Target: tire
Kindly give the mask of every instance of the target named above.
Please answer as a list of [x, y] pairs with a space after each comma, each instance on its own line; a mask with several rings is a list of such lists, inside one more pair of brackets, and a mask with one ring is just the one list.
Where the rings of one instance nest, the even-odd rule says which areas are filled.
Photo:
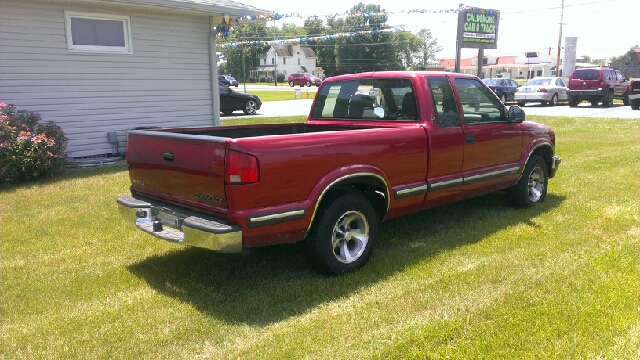
[[548, 175], [547, 166], [544, 160], [539, 155], [532, 155], [526, 164], [522, 175], [518, 182], [512, 187], [508, 189], [507, 193], [509, 205], [519, 208], [528, 208], [534, 206], [543, 202], [546, 196], [548, 181]]
[[342, 274], [353, 271], [363, 266], [371, 256], [377, 236], [377, 220], [375, 212], [369, 201], [359, 193], [345, 192], [326, 200], [318, 210], [317, 219], [314, 223], [307, 241], [307, 257], [311, 266], [317, 271], [323, 274], [334, 275]]
[[294, 87], [294, 85], [295, 85], [293, 81], [289, 81], [289, 85], [290, 87]]
[[576, 97], [572, 96], [569, 96], [568, 98], [569, 106], [572, 107], [576, 107], [580, 103], [580, 99]]
[[624, 95], [623, 100], [623, 105], [626, 106], [630, 105], [629, 95], [627, 91]]
[[[597, 107], [599, 102], [596, 100], [591, 100], [590, 102], [593, 107]], [[603, 107], [604, 105], [606, 103], [603, 103]]]
[[640, 100], [635, 100], [633, 101], [632, 101], [630, 105], [631, 105], [632, 110], [640, 110]]
[[612, 90], [608, 92], [607, 97], [605, 101], [603, 101], [603, 107], [610, 107], [613, 105], [614, 95]]
[[523, 107], [525, 107], [526, 102], [522, 101], [520, 101], [516, 104], [518, 104], [518, 106]]
[[252, 115], [256, 114], [257, 110], [257, 103], [253, 100], [248, 100], [245, 104], [244, 108], [243, 109], [244, 114], [248, 115]]
[[311, 87], [311, 85], [310, 81], [306, 81], [305, 85], [308, 87]]
[[552, 97], [548, 104], [551, 106], [557, 106], [558, 104], [558, 95], [556, 92]]

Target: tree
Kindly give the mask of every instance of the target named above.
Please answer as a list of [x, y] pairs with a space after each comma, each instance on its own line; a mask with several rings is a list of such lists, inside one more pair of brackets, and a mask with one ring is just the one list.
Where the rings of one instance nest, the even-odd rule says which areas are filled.
[[417, 70], [426, 70], [429, 65], [437, 61], [436, 54], [444, 49], [438, 44], [436, 37], [435, 39], [429, 29], [423, 28], [417, 34], [417, 36], [420, 41], [420, 49], [418, 55], [417, 53], [418, 63]]
[[[266, 51], [270, 47], [263, 42], [269, 37], [269, 32], [265, 23], [250, 23], [235, 26], [226, 41], [231, 44], [238, 44], [232, 46], [221, 46], [218, 50], [223, 52], [226, 62], [219, 66], [219, 74], [229, 74], [238, 79], [242, 79], [243, 71], [243, 52], [244, 54], [244, 64], [247, 77], [249, 71], [260, 66], [260, 58]], [[224, 45], [224, 43], [219, 44]]]
[[421, 49], [421, 40], [414, 34], [407, 31], [401, 31], [393, 33], [392, 40], [396, 55], [396, 59], [400, 64], [402, 69], [408, 69], [415, 68], [415, 64], [418, 59], [417, 55]]

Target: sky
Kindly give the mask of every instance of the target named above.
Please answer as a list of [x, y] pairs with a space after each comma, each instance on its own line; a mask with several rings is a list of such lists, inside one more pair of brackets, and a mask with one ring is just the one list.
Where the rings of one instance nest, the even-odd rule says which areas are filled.
[[[414, 9], [436, 10], [455, 9], [462, 3], [468, 6], [501, 11], [497, 49], [485, 50], [485, 54], [498, 55], [518, 55], [524, 52], [546, 50], [555, 56], [557, 52], [562, 11], [562, 47], [565, 42], [565, 37], [577, 37], [577, 55], [598, 59], [622, 55], [635, 45], [640, 45], [640, 32], [638, 15], [640, 8], [640, 0], [564, 0], [564, 9], [562, 5], [563, 0], [478, 0], [471, 3], [448, 0], [431, 1], [427, 0], [360, 0], [366, 4], [376, 4], [388, 12], [398, 13], [389, 15], [387, 24], [393, 26], [403, 26], [406, 30], [416, 33], [423, 28], [429, 28], [443, 50], [437, 56], [441, 58], [455, 58], [455, 46], [457, 27], [457, 13], [425, 13], [399, 14]], [[284, 22], [302, 26], [306, 17], [314, 15], [322, 16], [334, 13], [344, 13], [359, 2], [358, 0], [285, 0], [235, 0], [238, 2], [279, 13], [299, 13], [303, 18], [286, 18], [275, 23], [278, 27]], [[462, 58], [476, 56], [477, 49], [462, 49]]]

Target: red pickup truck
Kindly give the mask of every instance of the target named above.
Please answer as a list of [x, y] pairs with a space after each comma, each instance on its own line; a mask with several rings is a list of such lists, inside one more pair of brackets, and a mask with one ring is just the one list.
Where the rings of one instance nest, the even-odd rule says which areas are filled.
[[117, 202], [124, 217], [141, 230], [168, 241], [224, 252], [242, 252], [254, 247], [304, 241], [308, 259], [313, 268], [323, 273], [338, 274], [354, 270], [367, 263], [377, 239], [377, 223], [435, 206], [499, 190], [506, 190], [508, 202], [516, 207], [528, 207], [541, 203], [545, 198], [549, 178], [553, 178], [561, 160], [555, 153], [555, 133], [544, 125], [524, 121], [523, 110], [516, 106], [506, 108], [489, 88], [475, 76], [438, 72], [373, 72], [332, 77], [323, 82], [317, 93], [307, 121], [303, 123], [138, 130], [129, 132], [127, 148], [131, 196], [120, 197]]

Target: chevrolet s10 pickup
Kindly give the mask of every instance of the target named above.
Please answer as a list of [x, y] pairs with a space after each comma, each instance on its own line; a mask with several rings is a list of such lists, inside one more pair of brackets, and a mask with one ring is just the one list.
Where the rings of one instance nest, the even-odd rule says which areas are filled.
[[325, 80], [319, 88], [305, 123], [135, 130], [129, 133], [126, 153], [131, 183], [130, 195], [118, 198], [117, 203], [122, 215], [142, 231], [168, 241], [223, 252], [245, 252], [254, 247], [304, 241], [309, 264], [320, 273], [339, 274], [355, 270], [368, 262], [377, 239], [377, 227], [380, 222], [451, 202], [505, 189], [507, 200], [513, 206], [525, 208], [544, 202], [549, 179], [554, 177], [562, 158], [555, 155], [555, 133], [546, 126], [525, 120], [524, 112], [517, 106], [505, 107], [490, 89], [475, 76], [440, 72], [374, 72], [336, 76]]

